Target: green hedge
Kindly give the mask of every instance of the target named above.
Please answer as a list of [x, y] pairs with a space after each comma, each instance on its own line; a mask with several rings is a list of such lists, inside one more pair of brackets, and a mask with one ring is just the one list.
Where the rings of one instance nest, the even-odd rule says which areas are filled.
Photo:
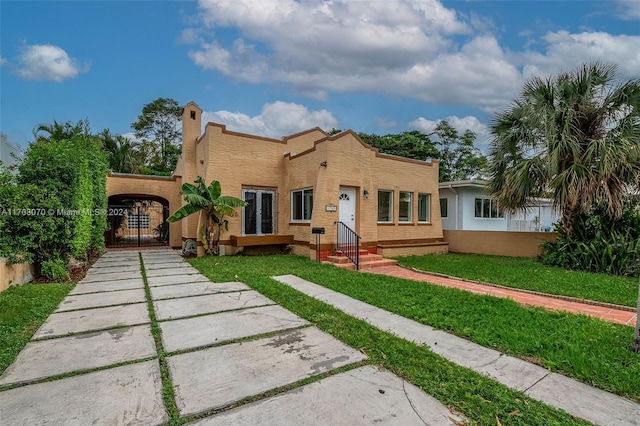
[[[92, 250], [104, 247], [104, 233], [106, 226], [106, 210], [107, 204], [106, 189], [107, 157], [101, 140], [93, 136], [79, 135], [68, 140], [32, 143], [19, 167], [19, 175], [14, 177], [5, 172], [0, 173], [0, 214], [0, 256], [9, 257], [11, 262], [28, 261], [49, 265], [60, 264], [66, 265], [70, 256], [85, 260]], [[52, 268], [43, 268], [46, 272]]]

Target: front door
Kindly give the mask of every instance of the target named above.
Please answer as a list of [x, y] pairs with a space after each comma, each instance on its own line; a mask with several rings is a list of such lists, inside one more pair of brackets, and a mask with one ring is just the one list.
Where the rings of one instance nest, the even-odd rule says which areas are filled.
[[247, 204], [242, 211], [243, 216], [242, 227], [243, 235], [270, 235], [274, 234], [274, 214], [275, 192], [267, 190], [243, 190], [243, 199]]
[[339, 204], [339, 220], [346, 225], [355, 232], [356, 199], [356, 189], [352, 187], [340, 187]]

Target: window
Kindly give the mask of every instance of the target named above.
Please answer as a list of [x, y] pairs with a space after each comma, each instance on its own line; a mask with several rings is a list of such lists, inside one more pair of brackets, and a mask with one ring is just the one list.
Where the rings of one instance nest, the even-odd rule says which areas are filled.
[[448, 198], [440, 198], [440, 210], [441, 218], [447, 218], [448, 216]]
[[412, 199], [413, 193], [409, 192], [399, 192], [399, 222], [412, 222]]
[[150, 225], [150, 219], [149, 214], [145, 213], [144, 214], [129, 214], [127, 218], [127, 225], [128, 229], [149, 229]]
[[392, 210], [393, 202], [393, 191], [385, 190], [378, 190], [378, 222], [393, 222], [393, 208]]
[[242, 231], [244, 235], [269, 235], [274, 234], [274, 214], [275, 192], [270, 190], [243, 190], [243, 199], [247, 204], [242, 211], [243, 216], [242, 223], [243, 229]]
[[485, 198], [475, 198], [475, 218], [503, 218], [504, 216], [503, 211], [498, 208], [496, 201], [491, 199]]
[[296, 190], [291, 192], [291, 205], [292, 211], [291, 215], [292, 221], [309, 221], [311, 220], [313, 205], [313, 191], [312, 187], [307, 189]]
[[418, 196], [418, 222], [430, 222], [430, 209], [431, 195], [427, 194], [420, 193]]

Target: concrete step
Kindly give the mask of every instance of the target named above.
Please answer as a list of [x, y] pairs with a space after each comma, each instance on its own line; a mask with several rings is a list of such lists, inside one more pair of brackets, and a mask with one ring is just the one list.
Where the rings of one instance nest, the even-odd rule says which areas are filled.
[[[360, 269], [362, 270], [371, 269], [384, 266], [389, 266], [398, 264], [396, 260], [388, 259], [383, 258], [381, 255], [375, 255], [369, 254], [360, 257]], [[322, 263], [332, 264], [337, 267], [349, 270], [355, 270], [355, 264], [345, 257], [335, 256], [329, 256], [327, 261]]]

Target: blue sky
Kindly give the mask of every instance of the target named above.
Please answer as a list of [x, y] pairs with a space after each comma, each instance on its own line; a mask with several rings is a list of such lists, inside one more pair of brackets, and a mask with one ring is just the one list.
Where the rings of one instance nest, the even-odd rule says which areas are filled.
[[37, 124], [88, 118], [95, 132], [107, 127], [117, 134], [128, 134], [143, 105], [159, 97], [174, 98], [181, 104], [194, 100], [204, 111], [205, 120], [226, 124], [229, 129], [277, 138], [316, 126], [383, 134], [416, 129], [429, 133], [442, 118], [461, 130], [469, 128], [477, 133], [480, 146], [485, 147], [490, 137], [486, 126], [494, 113], [507, 106], [529, 77], [567, 71], [586, 61], [601, 60], [619, 63], [622, 78], [640, 77], [640, 1], [476, 1], [394, 0], [296, 1], [292, 0], [154, 1], [0, 1], [0, 6], [0, 129], [12, 143], [26, 148]]

